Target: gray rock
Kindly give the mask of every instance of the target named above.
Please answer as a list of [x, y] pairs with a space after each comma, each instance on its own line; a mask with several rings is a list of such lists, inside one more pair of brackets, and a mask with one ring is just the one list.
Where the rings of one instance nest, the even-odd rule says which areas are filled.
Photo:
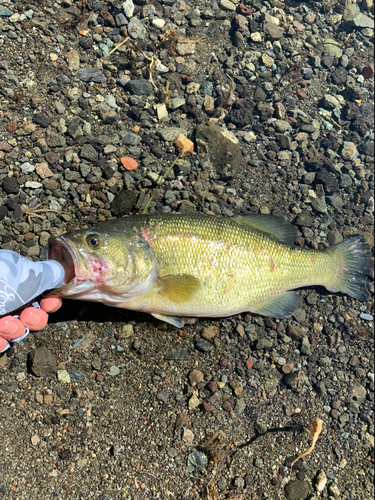
[[14, 13], [13, 11], [5, 7], [0, 7], [0, 17], [11, 17]]
[[207, 465], [208, 461], [207, 457], [206, 456], [203, 452], [195, 451], [197, 452], [190, 453], [188, 456], [188, 464], [198, 468]]
[[347, 161], [353, 160], [358, 154], [356, 145], [352, 142], [346, 141], [344, 141], [341, 153], [342, 158]]
[[291, 125], [287, 122], [283, 120], [277, 119], [272, 122], [272, 126], [279, 132], [283, 133], [287, 132], [291, 130]]
[[343, 237], [339, 231], [337, 230], [333, 230], [329, 232], [327, 236], [328, 241], [331, 245], [339, 243], [343, 241]]
[[40, 347], [33, 351], [29, 355], [30, 367], [32, 371], [36, 376], [43, 377], [53, 377], [57, 372], [57, 361], [55, 355], [45, 347]]
[[134, 146], [140, 143], [141, 139], [138, 135], [130, 132], [126, 132], [122, 137], [122, 141], [124, 145], [129, 146]]
[[348, 174], [342, 174], [340, 180], [340, 187], [344, 189], [349, 187], [352, 186], [353, 181], [352, 180], [351, 176]]
[[120, 374], [120, 370], [117, 366], [113, 366], [109, 369], [111, 370], [108, 372], [109, 375], [114, 377], [115, 376], [119, 375]]
[[108, 80], [106, 78], [100, 69], [91, 67], [85, 67], [87, 68], [82, 68], [77, 71], [77, 75], [80, 80], [86, 82], [104, 83]]
[[126, 18], [124, 14], [120, 13], [115, 16], [116, 25], [119, 27], [123, 26], [128, 24], [128, 20]]
[[87, 376], [87, 374], [72, 369], [68, 369], [66, 370], [72, 380], [76, 381], [80, 381], [84, 380]]
[[156, 397], [157, 397], [157, 399], [165, 403], [168, 401], [170, 395], [170, 391], [168, 390], [163, 390], [159, 392]]
[[134, 4], [132, 0], [126, 0], [122, 5], [122, 6], [124, 13], [129, 20], [133, 15], [134, 11]]
[[296, 225], [304, 227], [311, 227], [313, 222], [313, 218], [309, 215], [306, 213], [300, 213], [295, 223]]
[[122, 190], [117, 193], [115, 198], [111, 204], [111, 211], [114, 216], [120, 217], [125, 215], [129, 215], [133, 209], [137, 201], [138, 197], [138, 192], [131, 190]]
[[346, 23], [348, 26], [352, 26], [360, 28], [374, 28], [374, 20], [368, 16], [362, 13], [359, 13], [358, 15], [351, 20]]
[[266, 23], [263, 25], [263, 29], [267, 37], [273, 41], [275, 41], [280, 40], [283, 36], [283, 34], [279, 27], [274, 23]]
[[136, 18], [132, 18], [127, 26], [127, 30], [129, 35], [134, 39], [139, 39], [137, 38], [141, 37], [144, 32], [144, 28], [141, 22]]
[[212, 349], [213, 345], [208, 341], [203, 339], [197, 339], [195, 342], [195, 348], [200, 351], [203, 352], [208, 352]]
[[331, 205], [337, 210], [341, 210], [341, 209], [344, 204], [344, 203], [341, 197], [334, 195], [333, 195], [326, 198], [330, 205]]
[[216, 125], [205, 123], [198, 126], [196, 130], [196, 138], [198, 157], [202, 166], [209, 174], [211, 178], [217, 178], [226, 179], [234, 176], [242, 160], [241, 150], [237, 138], [230, 132]]
[[181, 128], [175, 127], [163, 127], [158, 129], [158, 135], [165, 141], [172, 142], [181, 134], [185, 135], [186, 137], [187, 133], [186, 130]]
[[373, 321], [374, 317], [370, 314], [362, 313], [358, 316], [362, 319], [366, 321]]
[[323, 47], [323, 51], [327, 52], [333, 56], [339, 58], [342, 56], [343, 52], [340, 46], [336, 40], [329, 38], [328, 38], [324, 40], [322, 47]]
[[287, 499], [288, 500], [301, 500], [306, 499], [309, 493], [309, 487], [307, 482], [298, 480], [296, 480], [288, 483], [285, 488], [285, 495]]
[[178, 212], [183, 213], [192, 213], [196, 212], [196, 207], [193, 203], [188, 200], [183, 200], [180, 204], [178, 210]]
[[184, 361], [188, 359], [189, 358], [189, 354], [187, 349], [183, 348], [184, 349], [175, 349], [168, 351], [165, 357], [166, 360], [171, 360]]
[[235, 406], [234, 411], [237, 416], [238, 416], [243, 413], [246, 407], [246, 403], [244, 399], [240, 399], [236, 402]]
[[94, 162], [97, 161], [98, 157], [98, 153], [95, 149], [91, 144], [84, 144], [82, 148], [80, 153], [80, 157], [89, 160], [90, 162]]
[[351, 386], [348, 391], [348, 399], [350, 402], [354, 402], [359, 405], [360, 405], [365, 401], [366, 397], [366, 389], [360, 384], [356, 383]]
[[149, 95], [153, 92], [153, 88], [151, 83], [148, 81], [144, 79], [137, 79], [135, 80], [129, 80], [126, 85], [126, 90], [128, 90], [131, 94], [136, 95]]
[[66, 145], [66, 141], [64, 136], [59, 134], [52, 133], [48, 135], [47, 136], [46, 140], [48, 145], [48, 146], [52, 148], [55, 147], [63, 147]]

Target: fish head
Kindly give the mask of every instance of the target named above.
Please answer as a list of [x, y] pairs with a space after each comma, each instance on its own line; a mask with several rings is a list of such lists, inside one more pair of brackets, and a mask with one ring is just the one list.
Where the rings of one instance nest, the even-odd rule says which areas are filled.
[[[156, 267], [153, 253], [145, 241], [132, 229], [119, 231], [107, 223], [92, 229], [73, 231], [64, 235], [50, 239], [48, 257], [59, 262], [65, 268], [65, 278], [63, 286], [59, 289], [53, 291], [52, 293], [65, 297], [93, 300], [105, 299], [107, 296], [116, 294], [120, 299], [128, 296], [132, 298], [139, 288], [145, 288], [150, 281]], [[93, 295], [99, 290], [101, 295]]]

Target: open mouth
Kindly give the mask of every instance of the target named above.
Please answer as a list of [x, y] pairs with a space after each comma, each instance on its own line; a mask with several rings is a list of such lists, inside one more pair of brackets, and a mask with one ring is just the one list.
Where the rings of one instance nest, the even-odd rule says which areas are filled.
[[64, 267], [65, 273], [64, 284], [70, 283], [76, 276], [76, 272], [74, 260], [74, 252], [64, 239], [65, 238], [60, 237], [58, 238], [49, 240], [48, 258], [54, 260], [58, 262]]

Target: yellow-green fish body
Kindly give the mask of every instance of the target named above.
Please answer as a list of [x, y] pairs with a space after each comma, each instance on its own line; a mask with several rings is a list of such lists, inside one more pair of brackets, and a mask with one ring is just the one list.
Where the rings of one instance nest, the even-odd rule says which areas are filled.
[[282, 220], [271, 216], [249, 216], [229, 218], [220, 218], [194, 214], [166, 214], [126, 217], [101, 224], [92, 230], [75, 231], [52, 241], [50, 245], [50, 257], [64, 262], [66, 255], [61, 252], [61, 247], [69, 251], [76, 261], [73, 279], [61, 290], [61, 295], [84, 300], [99, 300], [109, 305], [145, 312], [180, 326], [179, 316], [191, 316], [224, 317], [248, 311], [279, 318], [291, 315], [300, 305], [299, 295], [289, 291], [302, 286], [323, 285], [332, 292], [343, 291], [363, 300], [367, 297], [365, 286], [371, 267], [370, 252], [362, 237], [356, 237], [322, 251], [304, 249], [293, 245], [297, 235], [296, 229]]

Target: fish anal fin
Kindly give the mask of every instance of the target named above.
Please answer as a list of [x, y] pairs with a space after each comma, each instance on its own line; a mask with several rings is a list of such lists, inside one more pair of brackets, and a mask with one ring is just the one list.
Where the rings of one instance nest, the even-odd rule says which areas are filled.
[[247, 225], [256, 230], [267, 234], [273, 238], [285, 244], [292, 245], [298, 236], [298, 231], [296, 227], [282, 219], [276, 216], [261, 214], [253, 214], [255, 215], [237, 216], [231, 218], [240, 224]]
[[180, 318], [176, 316], [165, 315], [163, 314], [152, 313], [152, 316], [160, 320], [168, 323], [178, 328], [182, 328], [184, 325]]
[[184, 303], [189, 301], [194, 293], [199, 288], [199, 279], [191, 275], [178, 274], [176, 275], [170, 275], [161, 277], [157, 279], [158, 293], [169, 300], [176, 303]]
[[250, 307], [249, 310], [250, 312], [266, 316], [280, 319], [288, 317], [292, 315], [296, 310], [300, 308], [301, 304], [301, 298], [299, 294], [292, 291], [287, 291], [280, 295], [271, 299], [261, 302]]

